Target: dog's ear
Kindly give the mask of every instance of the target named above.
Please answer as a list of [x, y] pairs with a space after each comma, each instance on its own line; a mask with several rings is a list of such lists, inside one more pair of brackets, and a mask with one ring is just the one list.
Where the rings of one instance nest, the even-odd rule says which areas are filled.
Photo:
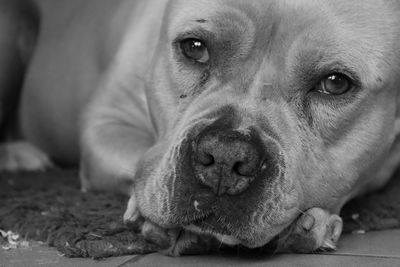
[[[399, 111], [400, 107], [400, 94], [399, 94], [397, 102], [397, 108], [398, 110], [396, 116], [395, 123], [394, 127], [395, 135], [397, 138], [400, 137], [400, 109]], [[400, 87], [399, 90], [400, 92]]]
[[[397, 32], [391, 38], [393, 42], [387, 47], [392, 47], [392, 51], [388, 57], [388, 63], [390, 64], [386, 70], [389, 73], [387, 79], [391, 81], [388, 85], [389, 88], [379, 88], [383, 91], [386, 91], [389, 95], [387, 100], [391, 101], [395, 100], [394, 107], [395, 116], [393, 125], [388, 126], [391, 135], [394, 139], [386, 158], [382, 163], [379, 171], [376, 175], [374, 181], [378, 182], [380, 185], [384, 185], [387, 180], [391, 178], [395, 170], [399, 167], [400, 161], [400, 25], [400, 1], [391, 1], [390, 3], [396, 5], [392, 12], [397, 12], [397, 21], [389, 27], [393, 28], [397, 28]], [[388, 141], [386, 140], [382, 140], [382, 145], [386, 145], [383, 143]], [[385, 106], [386, 109], [391, 107]], [[393, 102], [389, 105], [393, 106]]]
[[396, 24], [397, 32], [397, 37], [393, 39], [395, 39], [395, 46], [396, 46], [394, 54], [395, 62], [396, 62], [395, 67], [395, 74], [396, 79], [395, 83], [394, 83], [397, 88], [395, 88], [395, 92], [397, 99], [397, 107], [396, 116], [395, 127], [396, 135], [399, 139], [400, 135], [400, 25], [400, 13], [400, 1], [394, 1], [397, 8], [396, 10], [398, 19]]
[[[395, 170], [399, 167], [400, 161], [400, 85], [399, 87], [400, 81], [400, 53], [398, 53], [398, 62], [397, 67], [398, 65], [397, 71], [395, 71], [395, 80], [393, 84], [395, 88], [393, 89], [396, 100], [396, 111], [394, 123], [393, 128], [393, 132], [394, 140], [387, 157], [385, 161], [383, 162], [379, 172], [377, 173], [375, 181], [381, 181], [382, 185], [392, 176]], [[400, 33], [399, 35], [399, 41], [400, 39]]]
[[[397, 54], [397, 70], [394, 75], [395, 76], [394, 87], [394, 92], [396, 99], [396, 115], [394, 128], [396, 138], [400, 138], [400, 53], [399, 51]], [[399, 44], [400, 42], [400, 28], [399, 30]], [[400, 44], [399, 46], [399, 50], [400, 52]]]

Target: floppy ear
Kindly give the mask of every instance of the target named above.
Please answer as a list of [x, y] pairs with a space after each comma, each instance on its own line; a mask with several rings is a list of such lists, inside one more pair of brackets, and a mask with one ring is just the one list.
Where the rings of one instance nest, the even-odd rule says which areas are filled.
[[[391, 49], [391, 52], [387, 53], [387, 63], [389, 64], [385, 70], [388, 74], [387, 81], [389, 81], [387, 88], [380, 88], [381, 90], [385, 90], [388, 95], [386, 100], [388, 104], [383, 108], [388, 109], [394, 109], [395, 115], [394, 122], [393, 120], [394, 125], [388, 126], [388, 131], [393, 131], [389, 134], [395, 139], [391, 145], [390, 150], [386, 158], [379, 164], [381, 164], [379, 172], [374, 176], [374, 182], [379, 184], [372, 185], [376, 188], [385, 184], [392, 176], [394, 172], [400, 165], [400, 1], [390, 1], [391, 7], [393, 7], [391, 11], [395, 18], [388, 27], [395, 30], [390, 38], [391, 42], [386, 46]], [[388, 140], [382, 140], [383, 145]]]
[[[388, 156], [384, 163], [382, 164], [380, 172], [377, 175], [376, 180], [380, 180], [384, 183], [389, 179], [390, 179], [394, 172], [400, 165], [400, 112], [398, 111], [396, 116], [394, 128], [395, 134], [395, 139], [393, 143]], [[400, 107], [400, 96], [397, 102], [397, 108], [399, 109]]]
[[[396, 109], [397, 107], [396, 113], [395, 126], [395, 133], [398, 138], [400, 135], [400, 51], [400, 27], [398, 27], [398, 32], [399, 32], [397, 36], [398, 38], [397, 45], [396, 58], [396, 65], [395, 63], [396, 70], [394, 71], [394, 75], [395, 79], [394, 83], [395, 89], [394, 87], [395, 94], [396, 100], [397, 98], [396, 105]], [[400, 6], [400, 0], [399, 2], [399, 8]], [[399, 12], [399, 18], [400, 16], [400, 10]], [[399, 21], [399, 26], [400, 24], [400, 19]]]
[[[383, 186], [392, 176], [394, 172], [400, 165], [400, 52], [396, 52], [397, 54], [397, 60], [395, 60], [396, 64], [394, 65], [396, 69], [393, 72], [394, 80], [392, 84], [394, 85], [392, 96], [396, 98], [396, 111], [394, 123], [393, 128], [394, 141], [390, 149], [388, 156], [384, 162], [383, 162], [380, 170], [377, 174], [375, 181], [381, 181]], [[400, 26], [399, 29], [398, 40], [399, 40], [398, 44], [400, 44]], [[400, 51], [400, 45], [398, 45], [397, 51]], [[400, 2], [398, 2], [398, 3], [400, 8]], [[400, 11], [399, 16], [400, 18]]]
[[397, 12], [397, 16], [396, 16], [398, 19], [396, 25], [395, 25], [397, 29], [397, 38], [395, 38], [395, 46], [396, 46], [394, 54], [396, 64], [395, 65], [396, 69], [395, 71], [395, 75], [396, 79], [395, 84], [397, 87], [396, 89], [395, 87], [397, 100], [397, 105], [396, 120], [395, 124], [396, 136], [400, 136], [400, 25], [400, 1], [394, 1], [397, 8], [395, 12]]

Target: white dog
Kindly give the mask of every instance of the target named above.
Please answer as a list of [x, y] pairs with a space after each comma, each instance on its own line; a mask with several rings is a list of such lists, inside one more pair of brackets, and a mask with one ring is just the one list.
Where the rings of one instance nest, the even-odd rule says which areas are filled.
[[318, 0], [217, 0], [112, 0], [0, 0], [0, 124], [4, 142], [0, 149], [0, 170], [42, 169], [50, 165], [50, 160], [65, 165], [81, 164], [83, 189], [115, 190], [130, 194], [131, 198], [124, 218], [129, 221], [145, 218], [142, 230], [149, 239], [168, 244], [170, 254], [176, 255], [184, 251], [200, 236], [210, 236], [230, 245], [241, 244], [250, 248], [263, 246], [280, 234], [279, 249], [284, 250], [310, 252], [319, 249], [333, 249], [341, 233], [342, 221], [337, 214], [347, 201], [357, 195], [385, 184], [399, 161], [398, 136], [399, 132], [400, 36], [400, 2], [392, 0]]

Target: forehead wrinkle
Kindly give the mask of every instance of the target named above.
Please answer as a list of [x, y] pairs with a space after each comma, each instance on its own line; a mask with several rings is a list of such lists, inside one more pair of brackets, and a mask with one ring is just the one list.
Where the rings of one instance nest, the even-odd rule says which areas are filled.
[[[205, 0], [192, 1], [188, 0], [176, 0], [170, 2], [167, 22], [169, 23], [167, 37], [172, 41], [178, 32], [184, 32], [194, 27], [199, 26], [208, 31], [211, 31], [213, 26], [210, 20], [213, 12], [210, 12], [210, 10], [217, 10], [219, 0], [213, 1], [212, 2]], [[205, 22], [198, 22], [203, 21]]]
[[377, 75], [380, 73], [375, 69], [376, 65], [379, 61], [376, 56], [381, 52], [379, 48], [373, 51], [370, 50], [363, 44], [364, 40], [360, 40], [360, 36], [343, 26], [335, 20], [332, 22], [327, 16], [324, 21], [319, 19], [312, 21], [311, 19], [309, 26], [299, 30], [298, 32], [289, 43], [284, 68], [286, 72], [299, 65], [301, 69], [308, 66], [315, 66], [315, 71], [325, 70], [330, 67], [344, 67], [350, 71], [357, 74], [367, 83], [375, 79], [372, 74]]
[[[372, 84], [380, 77], [389, 72], [390, 64], [387, 60], [394, 57], [384, 53], [391, 53], [393, 44], [397, 36], [393, 31], [397, 28], [389, 26], [398, 24], [398, 18], [393, 18], [393, 12], [389, 11], [390, 7], [380, 0], [374, 1], [364, 0], [366, 1], [340, 1], [333, 3], [327, 0], [322, 9], [312, 15], [315, 18], [310, 27], [303, 29], [297, 38], [296, 44], [291, 50], [297, 50], [305, 47], [321, 55], [320, 67], [328, 65], [335, 61], [341, 62], [345, 65], [355, 70], [366, 84]], [[314, 1], [310, 1], [309, 4], [319, 4]], [[317, 9], [310, 7], [310, 11]], [[294, 49], [296, 45], [298, 49]]]
[[239, 31], [242, 30], [242, 35], [243, 43], [248, 43], [253, 39], [254, 31], [254, 24], [250, 16], [240, 8], [235, 7], [231, 2], [222, 0], [212, 1], [201, 0], [197, 1], [190, 1], [186, 0], [181, 2], [177, 1], [174, 2], [179, 2], [182, 6], [176, 6], [172, 5], [172, 11], [170, 16], [171, 20], [168, 33], [169, 39], [173, 39], [177, 32], [181, 32], [190, 31], [191, 28], [196, 27], [200, 27], [208, 31], [216, 33], [223, 33], [227, 30], [232, 29], [236, 26], [239, 26]]

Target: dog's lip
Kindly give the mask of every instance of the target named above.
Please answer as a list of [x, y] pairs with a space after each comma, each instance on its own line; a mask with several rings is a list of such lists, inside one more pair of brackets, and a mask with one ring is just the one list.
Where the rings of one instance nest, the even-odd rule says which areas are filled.
[[219, 221], [213, 216], [209, 216], [208, 218], [200, 220], [189, 225], [184, 228], [195, 233], [214, 236], [214, 238], [220, 242], [231, 247], [235, 247], [237, 246], [241, 247], [245, 250], [259, 250], [266, 253], [274, 253], [277, 251], [279, 242], [279, 234], [278, 234], [265, 244], [259, 247], [255, 247], [248, 241], [234, 235], [225, 227], [219, 223], [215, 223], [211, 224], [209, 220], [216, 222]]
[[[236, 235], [230, 230], [225, 225], [218, 221], [218, 217], [213, 213], [208, 214], [208, 216], [204, 216], [203, 218], [193, 221], [184, 228], [195, 233], [200, 234], [210, 235], [212, 236], [221, 242], [223, 242], [220, 237], [225, 237], [224, 240], [236, 240], [232, 242], [225, 242], [223, 243], [229, 246], [242, 246], [247, 249], [257, 249], [263, 251], [274, 253], [278, 249], [278, 245], [280, 233], [278, 233], [267, 242], [263, 245], [255, 247], [250, 240], [246, 238], [242, 238]], [[193, 229], [197, 229], [194, 232]]]

